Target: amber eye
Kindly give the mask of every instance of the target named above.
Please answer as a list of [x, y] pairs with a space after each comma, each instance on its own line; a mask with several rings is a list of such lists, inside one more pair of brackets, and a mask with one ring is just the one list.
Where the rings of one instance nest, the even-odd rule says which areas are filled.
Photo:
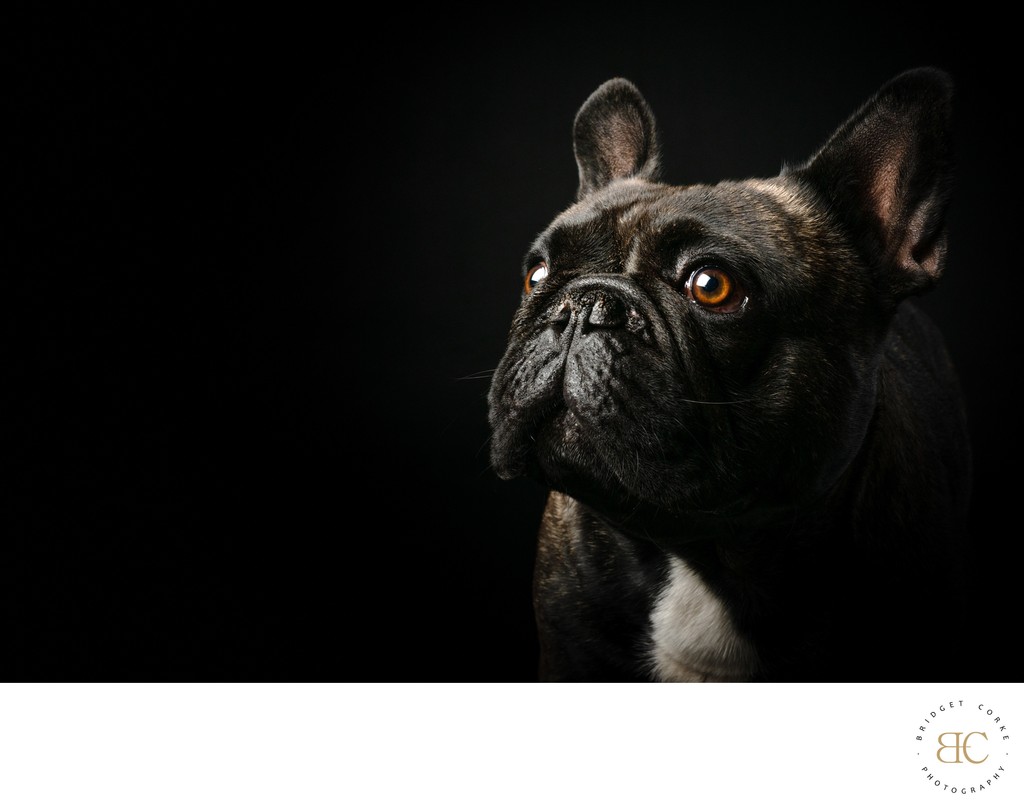
[[530, 269], [527, 273], [524, 280], [524, 291], [526, 295], [531, 295], [537, 285], [543, 281], [548, 275], [549, 271], [547, 263], [542, 261]]
[[706, 266], [694, 271], [690, 276], [685, 286], [688, 297], [696, 303], [705, 308], [724, 313], [737, 311], [746, 301], [746, 297], [740, 285], [730, 274], [715, 266]]

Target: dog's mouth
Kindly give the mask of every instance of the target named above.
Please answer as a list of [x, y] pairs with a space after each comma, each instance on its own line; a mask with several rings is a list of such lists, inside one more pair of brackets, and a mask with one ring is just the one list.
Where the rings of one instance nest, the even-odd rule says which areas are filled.
[[558, 444], [561, 430], [555, 425], [569, 417], [565, 403], [552, 397], [542, 402], [534, 403], [528, 408], [511, 408], [497, 417], [496, 410], [492, 405], [491, 464], [498, 476], [507, 480], [523, 476], [535, 477], [546, 484], [544, 468], [550, 464], [541, 464], [541, 458], [559, 453], [551, 453], [550, 448]]
[[613, 429], [608, 425], [596, 425], [562, 399], [552, 399], [503, 422], [492, 438], [492, 463], [499, 476], [506, 478], [525, 476], [533, 478], [547, 487], [564, 492], [591, 504], [631, 511], [646, 503], [665, 508], [684, 484], [691, 466], [691, 453], [682, 445], [658, 441], [656, 447], [640, 444], [636, 436], [646, 434], [642, 427], [630, 423], [630, 429]]
[[609, 499], [625, 493], [612, 468], [595, 444], [587, 427], [575, 413], [563, 402], [551, 401], [538, 408], [523, 426], [523, 437], [511, 455], [505, 455], [497, 471], [504, 477], [529, 476], [549, 488], [565, 492], [584, 501], [608, 503]]

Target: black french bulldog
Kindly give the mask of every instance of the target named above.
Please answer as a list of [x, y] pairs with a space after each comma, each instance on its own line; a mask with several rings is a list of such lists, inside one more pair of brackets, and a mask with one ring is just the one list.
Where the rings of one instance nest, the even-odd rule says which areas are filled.
[[944, 270], [947, 247], [945, 216], [952, 182], [951, 78], [940, 69], [919, 67], [894, 77], [846, 121], [811, 159], [772, 178], [683, 186], [658, 182], [659, 148], [653, 114], [633, 83], [617, 77], [601, 85], [577, 111], [573, 134], [579, 178], [578, 199], [536, 239], [525, 258], [523, 296], [489, 394], [492, 466], [502, 478], [531, 475], [551, 490], [541, 522], [534, 591], [543, 681], [932, 681], [949, 679], [947, 661], [961, 653], [951, 627], [964, 614], [962, 572], [972, 471], [967, 421], [954, 369], [937, 328], [911, 300], [934, 285]]

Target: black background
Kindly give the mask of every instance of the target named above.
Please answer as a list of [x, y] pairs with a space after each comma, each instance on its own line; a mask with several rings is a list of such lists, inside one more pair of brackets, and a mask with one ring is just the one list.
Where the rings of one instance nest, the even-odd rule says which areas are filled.
[[[957, 83], [958, 183], [951, 212], [948, 275], [924, 303], [945, 330], [967, 393], [976, 452], [975, 528], [979, 569], [970, 618], [977, 634], [966, 645], [944, 635], [945, 593], [919, 592], [935, 609], [935, 681], [956, 670], [975, 682], [1017, 680], [1007, 655], [1018, 630], [1019, 363], [1016, 175], [1018, 140], [1008, 112], [1020, 95], [1001, 25], [933, 17], [899, 21], [874, 11], [721, 15], [625, 9], [581, 15], [523, 10], [392, 12], [349, 18], [247, 11], [244, 16], [183, 7], [174, 12], [36, 19], [11, 31], [5, 184], [3, 461], [9, 478], [2, 553], [3, 669], [6, 680], [517, 681], [533, 679], [537, 656], [529, 598], [534, 536], [545, 493], [529, 481], [501, 482], [488, 467], [485, 396], [519, 295], [519, 260], [535, 234], [574, 197], [577, 182], [569, 132], [576, 109], [602, 80], [621, 74], [641, 87], [659, 119], [666, 181], [686, 183], [769, 175], [810, 155], [846, 116], [896, 72], [925, 63], [947, 68]], [[869, 626], [850, 648], [871, 655]], [[880, 664], [880, 682], [900, 675]]]

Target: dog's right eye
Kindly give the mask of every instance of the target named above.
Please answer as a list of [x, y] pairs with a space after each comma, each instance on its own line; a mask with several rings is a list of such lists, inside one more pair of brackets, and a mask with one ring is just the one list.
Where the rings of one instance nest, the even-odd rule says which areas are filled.
[[531, 268], [526, 274], [524, 281], [524, 291], [526, 295], [531, 295], [537, 285], [543, 281], [547, 276], [549, 272], [547, 263], [542, 261]]
[[720, 268], [710, 265], [699, 268], [691, 274], [685, 286], [687, 295], [690, 299], [705, 309], [726, 313], [738, 311], [745, 305], [747, 298], [739, 282], [732, 276]]

